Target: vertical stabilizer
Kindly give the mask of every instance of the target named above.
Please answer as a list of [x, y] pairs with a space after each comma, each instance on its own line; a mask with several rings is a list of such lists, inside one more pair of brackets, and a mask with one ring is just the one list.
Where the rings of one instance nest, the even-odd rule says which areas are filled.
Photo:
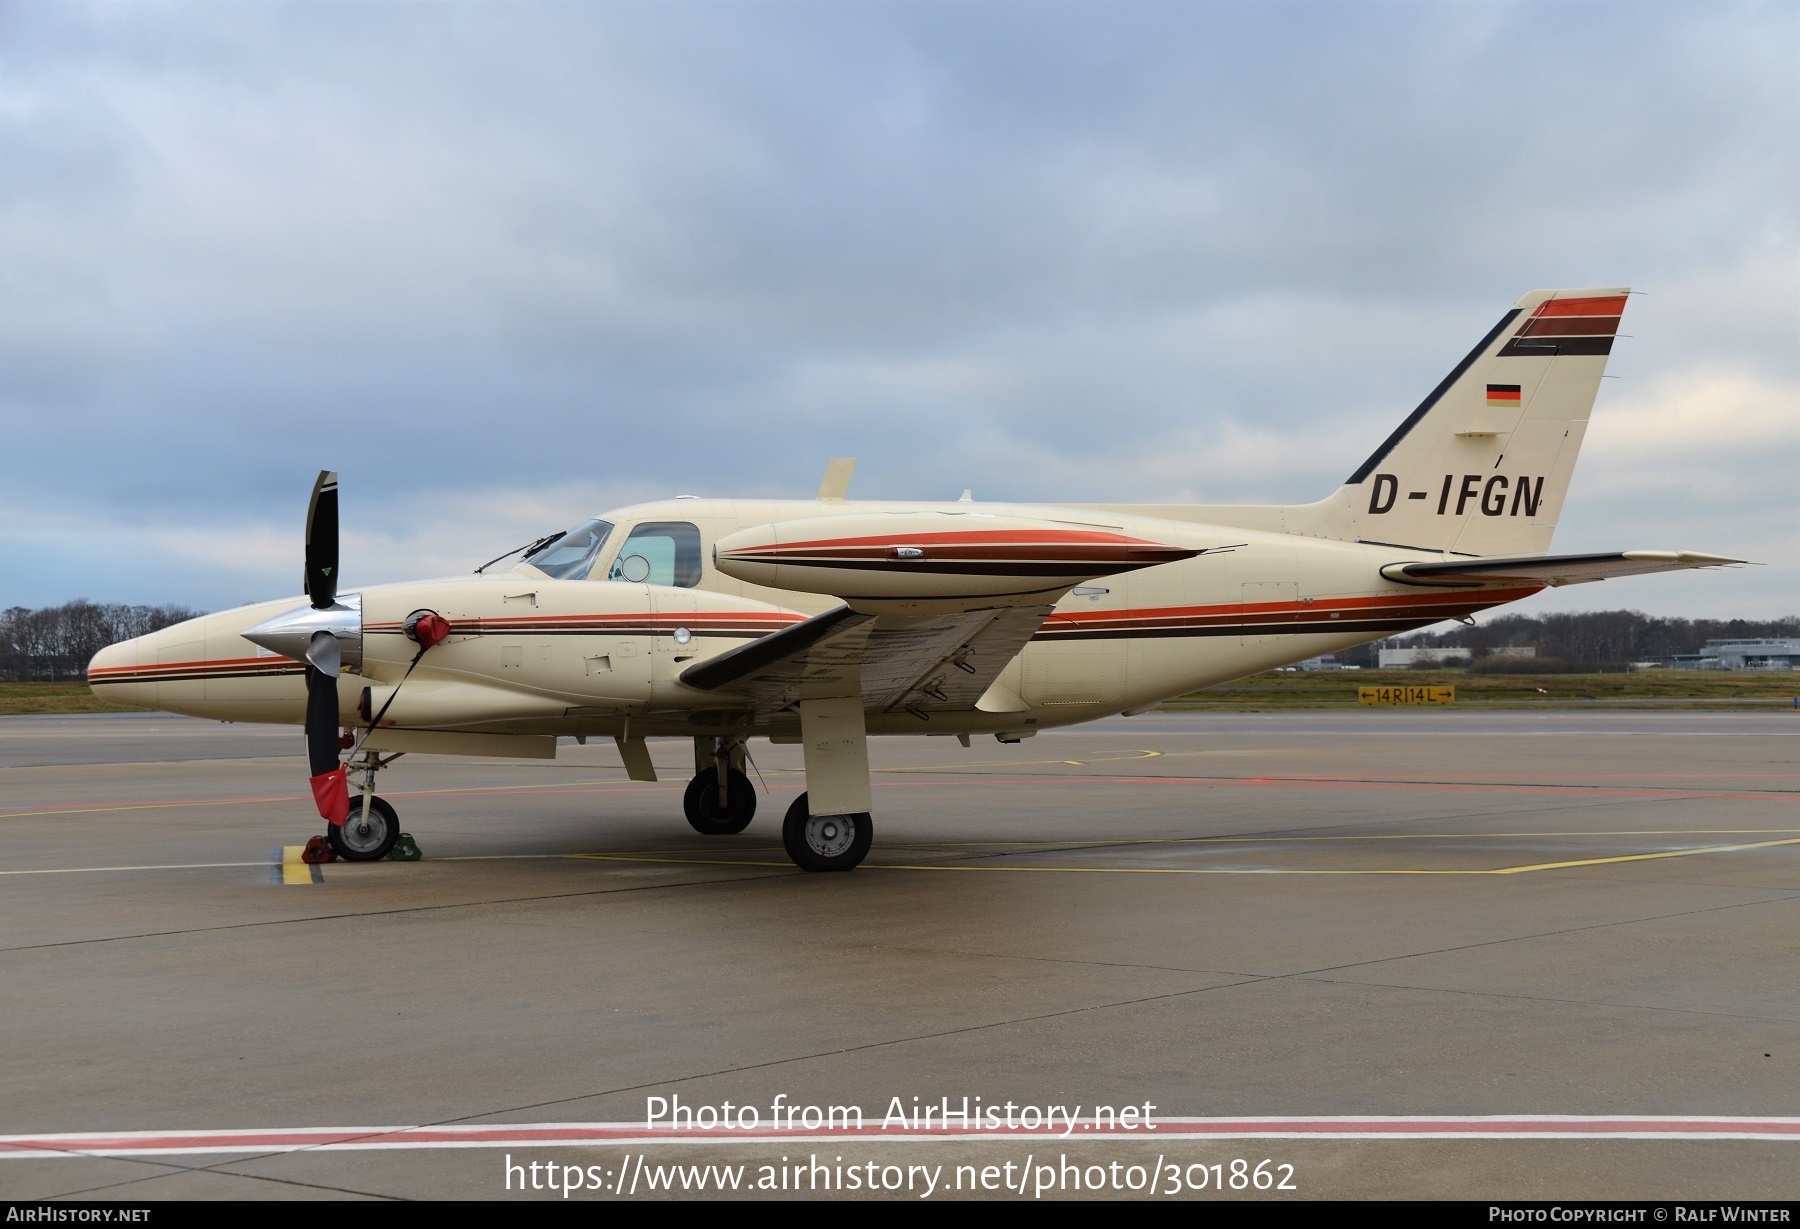
[[1541, 554], [1548, 549], [1590, 413], [1626, 301], [1626, 288], [1533, 291], [1520, 300], [1330, 499], [1298, 511], [1295, 527], [1301, 532], [1467, 555]]

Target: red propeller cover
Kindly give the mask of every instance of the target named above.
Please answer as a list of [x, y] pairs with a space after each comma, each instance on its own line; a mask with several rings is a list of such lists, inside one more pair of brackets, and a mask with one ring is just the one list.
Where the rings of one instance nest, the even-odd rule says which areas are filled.
[[350, 806], [345, 765], [309, 779], [319, 814], [333, 826], [340, 826], [348, 816]]

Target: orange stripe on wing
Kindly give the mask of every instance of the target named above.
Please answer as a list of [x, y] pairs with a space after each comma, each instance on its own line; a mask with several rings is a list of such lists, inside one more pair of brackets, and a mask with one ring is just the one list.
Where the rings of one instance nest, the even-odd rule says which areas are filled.
[[[1429, 608], [1470, 604], [1472, 596], [1466, 589], [1458, 592], [1384, 595], [1358, 598], [1339, 598], [1316, 600], [1311, 603], [1292, 601], [1257, 603], [1222, 603], [1203, 606], [1156, 607], [1121, 611], [1055, 612], [1046, 621], [1046, 626], [1056, 623], [1086, 625], [1124, 620], [1149, 621], [1195, 618], [1241, 618], [1246, 615], [1318, 614], [1327, 615], [1333, 611], [1363, 613], [1423, 607]], [[1483, 591], [1475, 604], [1496, 604], [1516, 600], [1539, 592], [1542, 585], [1509, 589]]]

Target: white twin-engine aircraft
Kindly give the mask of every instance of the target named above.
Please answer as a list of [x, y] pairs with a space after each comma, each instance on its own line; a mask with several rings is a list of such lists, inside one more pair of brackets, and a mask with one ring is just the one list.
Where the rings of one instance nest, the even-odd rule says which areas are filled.
[[1627, 294], [1623, 288], [1528, 293], [1329, 498], [1299, 507], [847, 501], [852, 460], [833, 461], [815, 500], [679, 499], [624, 508], [532, 544], [511, 571], [337, 592], [337, 475], [321, 473], [308, 511], [305, 604], [290, 598], [211, 615], [103, 649], [89, 667], [89, 682], [104, 699], [228, 721], [304, 723], [315, 796], [337, 856], [368, 861], [390, 853], [399, 831], [395, 809], [374, 794], [375, 772], [406, 752], [554, 758], [558, 736], [614, 738], [632, 780], [655, 780], [646, 737], [692, 737], [696, 769], [683, 801], [688, 822], [704, 835], [738, 834], [752, 821], [757, 795], [743, 771], [748, 738], [803, 745], [806, 789], [786, 810], [782, 839], [795, 864], [810, 871], [850, 870], [871, 844], [870, 734], [987, 735], [1012, 743], [1046, 728], [1147, 710], [1168, 697], [1524, 598], [1549, 586], [1741, 561], [1670, 550], [1546, 555]]

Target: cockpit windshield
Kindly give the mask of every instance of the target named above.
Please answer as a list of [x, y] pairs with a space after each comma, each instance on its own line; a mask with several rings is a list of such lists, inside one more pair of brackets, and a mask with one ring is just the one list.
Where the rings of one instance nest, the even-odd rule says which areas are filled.
[[525, 558], [525, 563], [551, 577], [561, 579], [584, 579], [614, 526], [605, 520], [592, 519], [574, 527]]

